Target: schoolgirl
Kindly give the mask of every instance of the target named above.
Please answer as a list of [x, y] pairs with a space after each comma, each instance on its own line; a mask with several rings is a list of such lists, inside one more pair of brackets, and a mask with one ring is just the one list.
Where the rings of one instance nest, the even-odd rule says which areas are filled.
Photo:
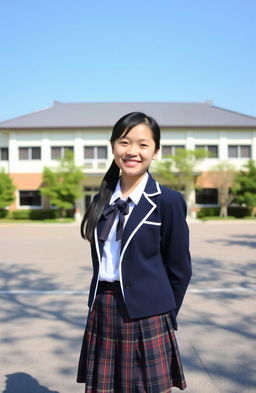
[[169, 393], [174, 385], [183, 390], [186, 386], [179, 352], [174, 332], [177, 328], [176, 317], [182, 303], [191, 275], [191, 267], [189, 249], [188, 230], [185, 218], [186, 214], [186, 205], [180, 193], [158, 184], [148, 172], [151, 161], [155, 158], [160, 146], [160, 128], [154, 119], [139, 112], [133, 112], [124, 116], [115, 124], [110, 141], [114, 157], [112, 164], [102, 181], [100, 191], [85, 214], [81, 227], [82, 236], [90, 241], [93, 266], [93, 275], [90, 288], [88, 304], [90, 308], [83, 340], [78, 369], [77, 382], [85, 382], [85, 393]]

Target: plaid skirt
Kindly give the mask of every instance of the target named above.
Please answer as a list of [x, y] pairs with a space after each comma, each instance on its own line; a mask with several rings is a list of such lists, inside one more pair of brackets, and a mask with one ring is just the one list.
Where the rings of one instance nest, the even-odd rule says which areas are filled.
[[77, 382], [85, 384], [85, 393], [170, 393], [173, 386], [177, 387], [182, 390], [186, 389], [186, 385], [179, 352], [169, 313], [138, 319], [132, 319], [128, 316], [119, 283], [108, 285], [100, 281], [93, 309], [89, 313], [82, 345], [78, 369]]

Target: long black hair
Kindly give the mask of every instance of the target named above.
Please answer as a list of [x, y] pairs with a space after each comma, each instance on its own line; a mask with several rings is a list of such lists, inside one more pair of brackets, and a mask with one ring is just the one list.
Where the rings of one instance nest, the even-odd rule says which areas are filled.
[[[101, 183], [99, 192], [94, 199], [84, 215], [81, 225], [81, 235], [85, 240], [86, 238], [92, 243], [94, 230], [100, 218], [105, 207], [108, 203], [119, 179], [119, 168], [113, 160]], [[151, 129], [153, 138], [155, 143], [155, 151], [159, 150], [160, 146], [160, 128], [156, 121], [151, 117], [139, 112], [132, 112], [120, 118], [114, 126], [110, 140], [112, 147], [115, 141], [121, 137], [125, 137], [132, 128], [140, 124], [146, 124]]]

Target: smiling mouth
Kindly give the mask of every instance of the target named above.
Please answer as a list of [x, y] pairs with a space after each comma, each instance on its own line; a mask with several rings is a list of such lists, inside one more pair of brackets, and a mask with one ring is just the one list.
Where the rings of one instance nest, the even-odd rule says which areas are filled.
[[130, 162], [141, 162], [139, 160], [131, 159], [123, 159], [126, 163], [127, 161]]
[[123, 159], [124, 166], [126, 166], [128, 168], [134, 168], [139, 164], [140, 164], [141, 161], [136, 160], [132, 159]]
[[128, 164], [136, 164], [141, 162], [139, 160], [129, 159], [123, 159], [124, 162]]

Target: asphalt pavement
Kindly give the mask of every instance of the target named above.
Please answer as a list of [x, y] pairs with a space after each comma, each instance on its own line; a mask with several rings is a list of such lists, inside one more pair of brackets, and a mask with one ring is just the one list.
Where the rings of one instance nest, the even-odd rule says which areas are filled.
[[[87, 314], [87, 299], [91, 273], [90, 252], [88, 242], [80, 238], [78, 224], [0, 224], [0, 339], [0, 393], [84, 393], [84, 385], [75, 383], [78, 358]], [[193, 278], [178, 318], [179, 326], [177, 336], [188, 386], [186, 393], [256, 393], [256, 324], [255, 309], [256, 281], [256, 222], [231, 221], [227, 222], [201, 222], [193, 221], [189, 223], [193, 266]], [[173, 392], [180, 391], [174, 387]]]

